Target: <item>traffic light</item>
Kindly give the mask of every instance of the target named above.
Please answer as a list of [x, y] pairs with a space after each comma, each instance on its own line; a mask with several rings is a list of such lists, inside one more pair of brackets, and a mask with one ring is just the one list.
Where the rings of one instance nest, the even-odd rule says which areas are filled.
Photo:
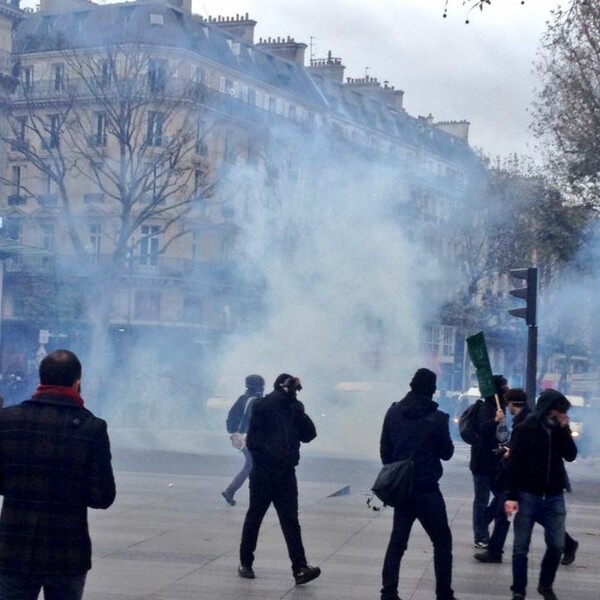
[[537, 268], [522, 268], [520, 269], [514, 269], [510, 270], [510, 275], [515, 278], [526, 280], [526, 287], [522, 288], [513, 289], [509, 291], [510, 295], [526, 300], [526, 306], [521, 308], [511, 309], [508, 312], [515, 317], [524, 318], [528, 326], [537, 326], [537, 285], [538, 277]]

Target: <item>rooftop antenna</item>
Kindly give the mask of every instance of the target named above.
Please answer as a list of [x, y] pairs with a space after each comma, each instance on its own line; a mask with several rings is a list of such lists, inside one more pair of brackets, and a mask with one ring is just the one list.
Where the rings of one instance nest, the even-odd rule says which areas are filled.
[[365, 79], [369, 78], [368, 77], [368, 70], [371, 68], [368, 66], [366, 67], [365, 68]]

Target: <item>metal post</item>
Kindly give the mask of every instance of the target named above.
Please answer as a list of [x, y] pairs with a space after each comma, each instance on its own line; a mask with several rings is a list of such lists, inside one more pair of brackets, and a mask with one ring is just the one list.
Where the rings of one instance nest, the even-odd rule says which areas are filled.
[[537, 369], [537, 345], [538, 329], [537, 325], [528, 326], [527, 366], [526, 364], [526, 391], [528, 399], [528, 404], [531, 409], [535, 407], [536, 397]]

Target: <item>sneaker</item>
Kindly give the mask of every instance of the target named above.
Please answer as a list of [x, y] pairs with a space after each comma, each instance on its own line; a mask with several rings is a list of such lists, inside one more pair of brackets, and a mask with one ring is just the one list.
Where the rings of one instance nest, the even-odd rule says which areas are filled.
[[474, 547], [481, 550], [487, 550], [488, 546], [489, 548], [489, 543], [487, 542], [481, 541], [477, 541], [474, 543]]
[[569, 550], [564, 552], [561, 562], [562, 565], [568, 565], [572, 564], [575, 560], [577, 551], [579, 544], [577, 541], [574, 541]]
[[315, 579], [320, 576], [321, 572], [321, 568], [308, 565], [294, 573], [294, 577], [296, 585], [301, 585], [309, 582]]
[[238, 570], [238, 575], [243, 578], [250, 579], [255, 579], [255, 574], [252, 568], [244, 565], [239, 565]]
[[514, 594], [513, 593], [512, 600], [525, 600], [525, 595], [519, 594]]
[[551, 587], [545, 587], [540, 585], [537, 589], [538, 593], [545, 599], [543, 600], [558, 600], [558, 599], [553, 590]]
[[231, 494], [224, 490], [221, 494], [222, 496], [229, 505], [234, 506], [236, 505], [236, 502]]
[[485, 563], [502, 563], [502, 555], [497, 555], [490, 553], [489, 549], [485, 551], [475, 554], [474, 557], [477, 561]]

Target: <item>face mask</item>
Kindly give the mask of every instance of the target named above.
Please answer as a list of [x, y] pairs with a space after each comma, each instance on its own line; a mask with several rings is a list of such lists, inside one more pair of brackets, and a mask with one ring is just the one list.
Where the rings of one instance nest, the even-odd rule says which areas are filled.
[[556, 428], [559, 424], [555, 417], [545, 417], [544, 419], [544, 423], [547, 427], [551, 429]]

